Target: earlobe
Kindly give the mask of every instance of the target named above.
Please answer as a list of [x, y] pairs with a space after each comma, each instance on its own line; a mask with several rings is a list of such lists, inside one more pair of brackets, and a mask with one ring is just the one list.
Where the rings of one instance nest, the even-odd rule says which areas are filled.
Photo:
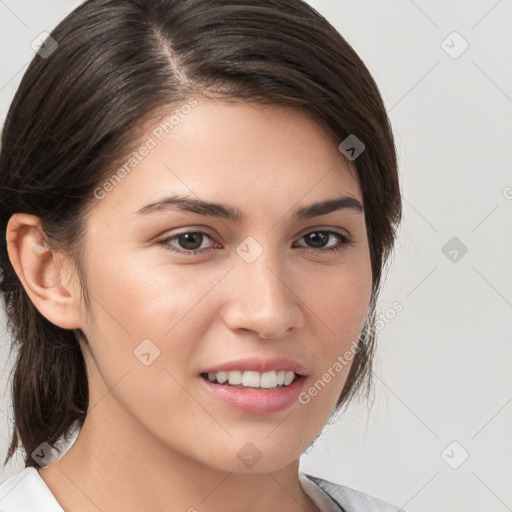
[[69, 262], [59, 253], [51, 250], [46, 244], [41, 234], [42, 230], [40, 220], [37, 216], [23, 213], [18, 213], [11, 216], [7, 225], [6, 235], [8, 256], [15, 271], [29, 297], [34, 305], [44, 317], [57, 326], [67, 329], [82, 329], [79, 312], [79, 302], [80, 294], [79, 281], [74, 275], [74, 270], [70, 270], [64, 265]]

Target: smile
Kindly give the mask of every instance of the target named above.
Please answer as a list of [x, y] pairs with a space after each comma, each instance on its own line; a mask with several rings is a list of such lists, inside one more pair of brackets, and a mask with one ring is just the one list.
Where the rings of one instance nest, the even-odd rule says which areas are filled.
[[298, 376], [293, 372], [284, 370], [263, 372], [253, 371], [246, 371], [237, 370], [233, 371], [222, 371], [214, 373], [204, 373], [200, 375], [211, 382], [218, 384], [223, 384], [239, 388], [249, 388], [278, 389], [290, 385]]
[[[282, 380], [282, 371], [274, 371], [261, 373], [252, 371], [231, 371], [211, 373], [209, 378], [207, 373], [201, 373], [199, 380], [209, 397], [229, 408], [238, 410], [250, 414], [270, 414], [285, 410], [297, 403], [299, 395], [305, 384], [306, 376], [284, 371], [286, 381], [281, 384], [265, 388], [260, 385], [263, 378], [263, 384], [270, 385], [277, 381], [278, 376]], [[217, 373], [233, 374], [232, 380], [241, 384], [230, 384], [228, 379], [222, 384], [217, 381]], [[243, 376], [246, 383], [257, 384], [259, 379], [259, 386], [245, 385], [241, 382]], [[276, 374], [265, 377], [267, 373]], [[225, 375], [220, 375], [221, 381]], [[214, 378], [213, 382], [210, 378]]]

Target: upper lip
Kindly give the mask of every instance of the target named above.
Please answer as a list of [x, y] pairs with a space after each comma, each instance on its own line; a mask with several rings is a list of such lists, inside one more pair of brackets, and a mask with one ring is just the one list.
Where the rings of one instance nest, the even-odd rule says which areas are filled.
[[261, 373], [280, 370], [291, 371], [299, 375], [307, 375], [307, 370], [303, 365], [291, 359], [283, 357], [280, 357], [265, 359], [255, 357], [251, 358], [247, 358], [234, 360], [216, 365], [203, 370], [201, 373], [215, 373], [225, 371], [257, 371]]

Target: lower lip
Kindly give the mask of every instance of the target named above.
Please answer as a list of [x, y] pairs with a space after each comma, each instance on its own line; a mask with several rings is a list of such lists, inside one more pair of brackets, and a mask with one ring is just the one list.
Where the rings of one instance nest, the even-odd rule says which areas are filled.
[[199, 377], [209, 393], [215, 398], [234, 408], [247, 413], [256, 414], [268, 414], [280, 411], [286, 409], [296, 402], [305, 382], [305, 376], [298, 376], [293, 383], [285, 387], [275, 390], [252, 389], [250, 388], [244, 389], [213, 383], [201, 377]]

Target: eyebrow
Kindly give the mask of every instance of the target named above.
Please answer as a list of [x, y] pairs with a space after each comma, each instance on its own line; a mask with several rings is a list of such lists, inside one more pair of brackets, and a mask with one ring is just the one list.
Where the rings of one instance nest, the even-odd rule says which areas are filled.
[[[243, 213], [237, 208], [221, 204], [184, 196], [170, 196], [145, 206], [136, 212], [137, 215], [145, 215], [156, 212], [177, 209], [202, 215], [220, 218], [236, 222], [241, 221], [244, 217]], [[358, 213], [365, 212], [363, 206], [359, 200], [350, 196], [343, 196], [326, 200], [308, 205], [295, 210], [294, 217], [297, 220], [302, 220], [328, 214], [335, 211], [342, 210], [351, 210]]]

